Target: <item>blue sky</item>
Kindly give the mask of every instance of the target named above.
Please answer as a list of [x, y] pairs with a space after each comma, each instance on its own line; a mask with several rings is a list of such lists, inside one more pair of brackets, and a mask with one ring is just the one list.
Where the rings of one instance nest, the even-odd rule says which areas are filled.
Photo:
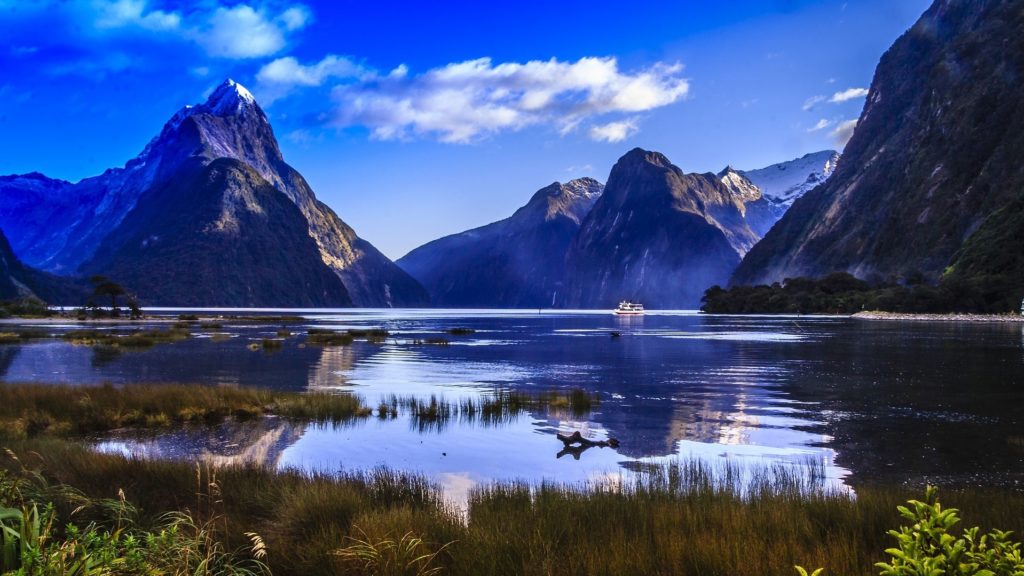
[[123, 164], [138, 153], [180, 106], [201, 101], [223, 79], [232, 77], [253, 91], [271, 119], [287, 161], [306, 176], [316, 193], [363, 236], [394, 259], [428, 240], [506, 217], [543, 185], [585, 175], [604, 181], [616, 159], [635, 146], [661, 151], [685, 171], [717, 171], [727, 164], [752, 169], [826, 148], [840, 149], [860, 111], [875, 66], [883, 52], [929, 6], [925, 0], [666, 2], [334, 2], [99, 0], [0, 0], [0, 174], [37, 172], [74, 181]]

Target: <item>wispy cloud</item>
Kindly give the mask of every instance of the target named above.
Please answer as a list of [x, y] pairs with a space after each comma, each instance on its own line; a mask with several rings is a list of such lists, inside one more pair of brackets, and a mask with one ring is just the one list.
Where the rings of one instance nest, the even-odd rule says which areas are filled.
[[868, 93], [868, 89], [864, 88], [848, 88], [846, 90], [834, 93], [829, 100], [830, 103], [841, 103], [853, 99], [865, 97]]
[[25, 3], [27, 8], [18, 13], [23, 17], [46, 12], [68, 19], [74, 24], [73, 30], [91, 43], [98, 38], [116, 39], [119, 35], [132, 34], [137, 38], [146, 38], [161, 41], [170, 39], [194, 44], [214, 58], [243, 59], [272, 56], [288, 46], [290, 36], [308, 25], [312, 20], [312, 12], [302, 4], [281, 5], [258, 2], [239, 3], [217, 0], [196, 3], [187, 10], [174, 10], [155, 8], [149, 0], [86, 0], [69, 2], [61, 0], [38, 0]]
[[180, 28], [182, 21], [181, 13], [148, 9], [146, 0], [113, 0], [111, 1], [99, 1], [91, 3], [95, 13], [94, 25], [99, 29], [113, 29], [131, 26], [151, 31], [159, 31], [176, 30]]
[[817, 132], [826, 128], [827, 128], [833, 124], [833, 122], [829, 120], [823, 118], [818, 120], [816, 124], [806, 131], [810, 133]]
[[817, 104], [825, 101], [826, 97], [822, 95], [816, 95], [807, 99], [802, 106], [802, 110], [807, 111], [813, 110]]
[[829, 134], [840, 149], [846, 145], [852, 136], [858, 121], [857, 119], [848, 120], [840, 122]]
[[319, 86], [326, 80], [333, 78], [357, 78], [367, 76], [371, 72], [349, 58], [333, 55], [328, 55], [319, 62], [311, 65], [302, 65], [292, 56], [279, 58], [263, 66], [257, 74], [257, 79], [261, 84], [285, 86]]
[[335, 86], [332, 93], [338, 107], [332, 121], [335, 126], [364, 126], [370, 129], [373, 137], [385, 140], [432, 136], [445, 143], [468, 143], [491, 134], [549, 123], [563, 135], [599, 118], [604, 124], [592, 126], [591, 137], [603, 141], [618, 141], [637, 131], [636, 118], [614, 119], [606, 116], [648, 111], [671, 104], [685, 97], [689, 88], [687, 80], [681, 77], [682, 65], [660, 63], [629, 73], [621, 71], [615, 58], [587, 57], [572, 63], [558, 60], [494, 63], [488, 58], [452, 63], [411, 77], [403, 66], [387, 75], [369, 75], [357, 81]]
[[613, 143], [622, 141], [638, 132], [637, 118], [630, 118], [620, 121], [612, 122], [605, 124], [592, 126], [589, 131], [590, 138], [596, 141]]

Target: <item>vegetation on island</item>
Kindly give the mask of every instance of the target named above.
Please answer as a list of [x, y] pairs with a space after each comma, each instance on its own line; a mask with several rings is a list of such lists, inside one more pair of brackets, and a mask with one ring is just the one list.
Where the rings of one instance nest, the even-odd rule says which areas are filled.
[[845, 272], [836, 272], [817, 279], [798, 277], [770, 285], [722, 287], [717, 285], [707, 289], [703, 297], [701, 310], [710, 313], [743, 314], [774, 313], [813, 314], [851, 314], [863, 311], [877, 311], [911, 313], [944, 313], [951, 312], [1006, 313], [1017, 311], [1024, 296], [1024, 285], [1011, 297], [1004, 291], [988, 291], [982, 283], [948, 276], [937, 285], [928, 284], [920, 274], [913, 274], [904, 279], [872, 282], [859, 279]]

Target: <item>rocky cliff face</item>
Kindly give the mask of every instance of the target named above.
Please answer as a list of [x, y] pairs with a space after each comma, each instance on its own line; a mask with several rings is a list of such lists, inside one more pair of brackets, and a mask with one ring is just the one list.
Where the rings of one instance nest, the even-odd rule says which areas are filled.
[[[817, 276], [833, 271], [846, 271], [861, 277], [900, 277], [920, 271], [930, 280], [937, 280], [966, 241], [973, 245], [956, 259], [956, 269], [971, 270], [970, 255], [998, 251], [993, 246], [979, 251], [977, 244], [1003, 235], [1006, 222], [1019, 222], [1011, 212], [990, 220], [998, 210], [1011, 207], [1024, 185], [1024, 117], [1019, 112], [1024, 104], [1020, 83], [1024, 75], [1024, 12], [1018, 2], [991, 0], [939, 0], [882, 56], [855, 131], [832, 177], [797, 200], [783, 218], [748, 255], [732, 278], [735, 284], [765, 283], [793, 276]], [[1015, 270], [1016, 275], [1024, 279], [1024, 270]]]
[[600, 195], [604, 186], [591, 178], [581, 178], [563, 184], [556, 182], [536, 192], [528, 203], [508, 218], [485, 226], [439, 239], [419, 247], [396, 262], [426, 287], [435, 305], [455, 307], [515, 307], [536, 308], [553, 306], [562, 287], [565, 268], [565, 255], [582, 221]]
[[[239, 273], [233, 279], [249, 278], [253, 286], [233, 286], [226, 290], [252, 305], [301, 305], [314, 302], [371, 306], [413, 306], [426, 304], [429, 299], [421, 286], [347, 226], [330, 208], [318, 201], [303, 177], [284, 161], [267, 118], [250, 93], [230, 79], [216, 89], [205, 103], [180, 109], [138, 157], [119, 168], [74, 184], [51, 184], [33, 225], [21, 226], [16, 244], [29, 262], [54, 272], [87, 274], [96, 273], [113, 274], [111, 254], [137, 253], [132, 261], [139, 266], [162, 266], [156, 258], [144, 258], [140, 247], [120, 244], [136, 235], [150, 223], [138, 219], [145, 214], [162, 224], [159, 213], [145, 204], [155, 197], [164, 197], [179, 182], [195, 180], [199, 165], [211, 165], [219, 159], [232, 159], [245, 166], [235, 170], [258, 175], [260, 180], [244, 179], [253, 190], [269, 184], [295, 206], [306, 223], [303, 230], [271, 220], [243, 219], [237, 222], [241, 237], [259, 237], [277, 231], [244, 231], [242, 225], [278, 227], [290, 234], [301, 234], [314, 243], [317, 265], [329, 269], [345, 287], [339, 289], [312, 277], [292, 278], [291, 297], [279, 292], [268, 301], [259, 300], [261, 278]], [[8, 180], [7, 187], [17, 192], [0, 200], [0, 226], [21, 215], [29, 194], [16, 185], [26, 177]], [[177, 303], [176, 297], [190, 298], [188, 287], [171, 285], [160, 292], [164, 302]], [[303, 293], [307, 282], [330, 295]], [[281, 247], [298, 247], [306, 240], [291, 237]], [[222, 190], [222, 199], [239, 199], [238, 190]], [[166, 270], [153, 270], [151, 275], [142, 271], [134, 277], [166, 276]], [[267, 194], [255, 194], [261, 198], [254, 204], [266, 209]], [[128, 285], [146, 299], [146, 289]], [[304, 264], [295, 269], [313, 270]], [[276, 273], [264, 266], [264, 274]], [[228, 260], [222, 265], [238, 267]], [[285, 214], [272, 209], [272, 216]], [[179, 289], [177, 296], [167, 290]], [[203, 247], [189, 242], [198, 251]], [[222, 182], [239, 182], [229, 178]]]
[[624, 155], [612, 169], [604, 193], [584, 220], [567, 256], [567, 289], [560, 302], [567, 307], [602, 308], [612, 307], [620, 300], [629, 298], [641, 301], [650, 308], [687, 308], [696, 306], [705, 288], [728, 278], [743, 252], [756, 242], [757, 236], [745, 222], [743, 204], [715, 174], [685, 174], [663, 155], [637, 148]]

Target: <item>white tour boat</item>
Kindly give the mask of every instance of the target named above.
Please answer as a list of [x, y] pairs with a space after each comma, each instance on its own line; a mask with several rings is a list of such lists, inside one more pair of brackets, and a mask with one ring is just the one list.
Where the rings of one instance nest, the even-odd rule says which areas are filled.
[[644, 314], [644, 308], [642, 304], [628, 301], [621, 301], [614, 313], [614, 314], [621, 315], [640, 315]]

